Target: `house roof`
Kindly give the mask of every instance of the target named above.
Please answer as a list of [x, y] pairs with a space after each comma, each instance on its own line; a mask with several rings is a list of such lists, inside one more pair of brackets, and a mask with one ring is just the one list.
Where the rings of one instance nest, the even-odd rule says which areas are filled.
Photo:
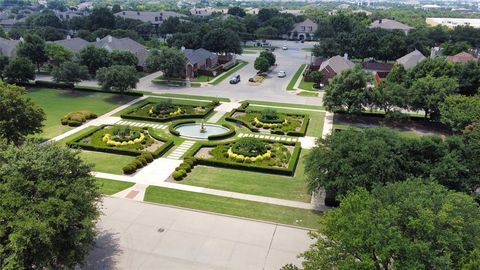
[[205, 49], [201, 48], [197, 49], [184, 49], [183, 51], [185, 55], [187, 58], [188, 63], [192, 64], [193, 65], [202, 61], [209, 58], [214, 59], [218, 57], [217, 55]]
[[90, 43], [87, 41], [81, 38], [75, 37], [77, 38], [66, 38], [68, 39], [54, 41], [54, 42], [67, 48], [76, 53], [78, 52]]
[[383, 71], [388, 72], [392, 69], [393, 65], [394, 64], [389, 63], [375, 62], [364, 62], [362, 65], [364, 69], [372, 71], [382, 72]]
[[396, 62], [404, 66], [405, 69], [407, 69], [411, 68], [415, 66], [419, 63], [426, 59], [426, 58], [420, 51], [416, 50], [414, 50], [414, 51], [396, 60]]
[[471, 54], [467, 52], [461, 52], [457, 54], [452, 56], [448, 56], [447, 59], [449, 62], [456, 63], [460, 63], [465, 64], [471, 61], [478, 61], [478, 59], [476, 58]]
[[120, 17], [132, 19], [136, 19], [140, 20], [144, 22], [148, 22], [154, 24], [161, 24], [162, 22], [170, 17], [186, 17], [186, 15], [170, 11], [159, 11], [155, 12], [151, 11], [122, 11], [114, 14], [117, 16], [121, 16]]
[[323, 62], [322, 63], [319, 70], [321, 71], [324, 69], [329, 68], [333, 70], [336, 74], [340, 74], [342, 71], [353, 68], [355, 65], [354, 63], [344, 57], [337, 55]]
[[0, 53], [8, 57], [15, 57], [16, 55], [16, 50], [17, 46], [20, 41], [18, 40], [13, 40], [2, 38], [0, 37]]
[[[317, 30], [318, 26], [316, 23], [309, 19], [306, 19], [305, 21], [298, 23], [294, 24], [294, 26], [291, 32], [314, 32]], [[310, 26], [312, 30], [308, 30]]]
[[380, 28], [390, 30], [400, 30], [407, 31], [413, 29], [415, 29], [414, 28], [407, 25], [394, 20], [386, 19], [379, 19], [381, 20], [376, 20], [370, 24], [369, 28]]

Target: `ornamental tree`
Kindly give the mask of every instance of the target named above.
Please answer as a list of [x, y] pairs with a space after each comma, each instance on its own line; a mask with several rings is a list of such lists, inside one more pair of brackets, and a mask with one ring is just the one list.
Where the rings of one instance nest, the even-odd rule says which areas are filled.
[[370, 193], [363, 188], [350, 193], [342, 200], [339, 208], [328, 211], [323, 216], [318, 232], [311, 234], [316, 241], [302, 256], [304, 260], [303, 265], [304, 270], [324, 269], [474, 269], [478, 266], [480, 249], [480, 237], [477, 232], [480, 231], [480, 210], [472, 198], [465, 194], [448, 190], [436, 183], [419, 180], [411, 180], [378, 187]]
[[9, 141], [17, 144], [23, 141], [25, 136], [35, 134], [41, 132], [43, 126], [42, 121], [45, 120], [45, 115], [42, 109], [34, 104], [31, 99], [25, 96], [25, 88], [12, 85], [4, 84], [0, 86], [0, 111], [2, 112], [0, 115], [0, 137], [2, 137]]
[[91, 166], [84, 163], [76, 152], [58, 144], [50, 143], [41, 144], [29, 141], [17, 147], [2, 141], [0, 145], [0, 192], [2, 196], [0, 203], [0, 248], [1, 252], [0, 269], [72, 269], [83, 262], [85, 257], [94, 245], [96, 236], [95, 221], [99, 215], [97, 207], [100, 198], [95, 180], [90, 174]]
[[86, 66], [79, 65], [78, 63], [70, 62], [64, 62], [59, 67], [55, 67], [52, 72], [53, 80], [58, 83], [63, 83], [70, 84], [73, 90], [75, 85], [75, 84], [80, 82], [89, 78], [88, 70]]
[[135, 88], [139, 80], [138, 75], [134, 67], [130, 66], [124, 66], [116, 65], [108, 68], [102, 68], [98, 70], [97, 75], [98, 84], [102, 86], [102, 89], [107, 90], [112, 90], [120, 92], [123, 96], [124, 92], [131, 88]]
[[268, 60], [270, 66], [271, 66], [275, 65], [276, 59], [275, 55], [271, 52], [267, 51], [264, 51], [260, 52], [260, 53], [259, 57], [263, 57]]

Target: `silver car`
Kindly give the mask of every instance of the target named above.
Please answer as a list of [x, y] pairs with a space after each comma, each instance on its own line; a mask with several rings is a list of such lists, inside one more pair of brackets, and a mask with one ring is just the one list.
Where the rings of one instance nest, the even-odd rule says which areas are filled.
[[283, 78], [286, 77], [286, 72], [284, 71], [279, 71], [277, 74], [277, 75], [279, 78]]

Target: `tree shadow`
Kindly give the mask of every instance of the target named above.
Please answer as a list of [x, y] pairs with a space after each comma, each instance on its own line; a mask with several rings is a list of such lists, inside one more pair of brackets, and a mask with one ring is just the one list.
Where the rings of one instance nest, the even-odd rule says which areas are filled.
[[84, 265], [79, 268], [85, 270], [96, 270], [100, 269], [104, 270], [113, 269], [117, 269], [116, 265], [118, 256], [122, 254], [122, 251], [120, 250], [119, 239], [118, 234], [104, 230], [99, 232], [96, 241], [95, 246], [87, 257]]

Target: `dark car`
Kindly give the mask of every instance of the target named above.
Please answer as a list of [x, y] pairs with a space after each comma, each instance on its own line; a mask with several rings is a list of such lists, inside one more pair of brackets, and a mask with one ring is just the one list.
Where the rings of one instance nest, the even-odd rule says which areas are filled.
[[238, 75], [233, 76], [230, 80], [230, 82], [229, 80], [230, 84], [236, 84], [240, 82], [240, 75], [236, 74]]

